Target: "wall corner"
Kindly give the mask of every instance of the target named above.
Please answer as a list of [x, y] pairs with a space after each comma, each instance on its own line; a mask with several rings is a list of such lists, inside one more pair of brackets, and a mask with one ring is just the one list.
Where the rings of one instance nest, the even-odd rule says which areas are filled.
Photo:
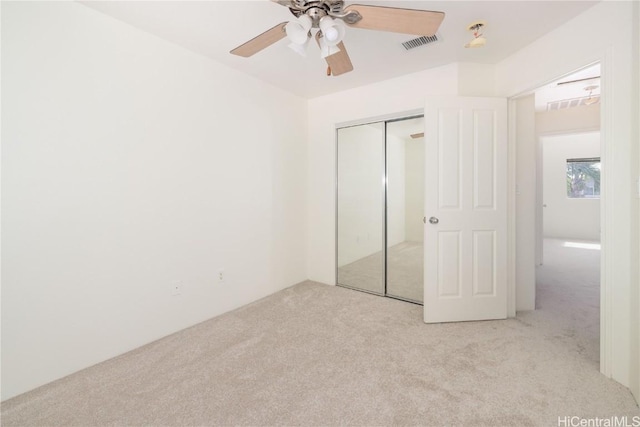
[[458, 95], [463, 96], [492, 97], [496, 95], [495, 65], [491, 64], [469, 63], [457, 63], [458, 76]]

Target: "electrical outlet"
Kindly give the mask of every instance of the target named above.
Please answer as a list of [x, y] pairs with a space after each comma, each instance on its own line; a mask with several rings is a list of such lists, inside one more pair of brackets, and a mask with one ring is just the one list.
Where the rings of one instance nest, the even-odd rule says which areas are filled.
[[218, 283], [224, 283], [225, 281], [225, 274], [224, 269], [219, 269], [218, 274]]
[[183, 283], [180, 281], [176, 281], [178, 282], [174, 282], [171, 286], [171, 295], [173, 296], [177, 296], [182, 294], [183, 287]]

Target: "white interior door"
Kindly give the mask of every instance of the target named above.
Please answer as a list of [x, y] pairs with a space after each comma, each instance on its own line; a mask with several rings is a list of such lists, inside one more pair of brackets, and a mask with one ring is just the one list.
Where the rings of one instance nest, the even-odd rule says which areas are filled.
[[507, 313], [507, 100], [499, 98], [442, 97], [429, 99], [425, 109], [425, 208], [426, 222], [424, 227], [425, 265], [424, 321], [428, 323], [495, 319], [505, 319]]

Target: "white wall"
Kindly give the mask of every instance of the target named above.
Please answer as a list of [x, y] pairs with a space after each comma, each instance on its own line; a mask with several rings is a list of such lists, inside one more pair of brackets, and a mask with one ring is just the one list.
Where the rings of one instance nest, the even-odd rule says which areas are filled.
[[[605, 189], [606, 195], [605, 222], [609, 226], [602, 231], [605, 250], [603, 263], [607, 265], [605, 281], [609, 290], [603, 293], [603, 303], [615, 308], [602, 338], [611, 345], [605, 347], [602, 359], [611, 361], [602, 367], [606, 374], [636, 391], [640, 390], [640, 377], [630, 378], [630, 364], [638, 364], [638, 353], [631, 354], [631, 314], [640, 310], [638, 298], [632, 298], [638, 285], [638, 273], [629, 255], [638, 253], [638, 233], [629, 232], [637, 229], [638, 208], [632, 185], [638, 173], [638, 159], [632, 138], [638, 135], [637, 115], [633, 115], [632, 88], [637, 77], [632, 70], [637, 69], [638, 53], [632, 50], [633, 31], [638, 24], [637, 8], [633, 2], [600, 2], [580, 15], [496, 65], [496, 87], [499, 95], [510, 96], [525, 92], [594, 62], [602, 61], [603, 83], [603, 103], [602, 134], [608, 147], [602, 155], [607, 164]], [[584, 35], [592, 33], [594, 28], [598, 28], [599, 37], [590, 38], [589, 43], [584, 43]], [[638, 341], [638, 333], [632, 339]]]
[[544, 216], [543, 207], [542, 160], [542, 148], [541, 137], [551, 135], [595, 131], [599, 131], [600, 127], [600, 119], [601, 103], [578, 107], [560, 110], [536, 112], [535, 117], [537, 144], [537, 153], [536, 180], [537, 186], [536, 193], [536, 265], [543, 265], [543, 220]]
[[497, 96], [497, 91], [496, 72], [494, 64], [466, 63], [457, 63], [458, 77], [458, 93], [462, 96], [489, 97]]
[[537, 112], [535, 113], [536, 127], [536, 132], [538, 137], [548, 135], [557, 134], [578, 133], [583, 132], [596, 131], [600, 129], [600, 124], [601, 104], [597, 103], [589, 106], [584, 106], [560, 110]]
[[384, 219], [383, 199], [384, 195], [383, 181], [384, 165], [384, 124], [377, 123], [345, 128], [338, 131], [338, 188], [338, 216], [339, 220], [338, 235], [338, 266], [343, 266], [382, 250], [384, 245], [383, 227]]
[[[306, 101], [128, 26], [74, 2], [3, 2], [2, 7], [2, 366], [2, 399], [8, 398], [267, 295], [305, 279], [306, 225]], [[171, 296], [171, 287], [178, 280], [184, 285], [181, 296]], [[226, 284], [216, 283], [217, 269], [225, 268]]]
[[590, 133], [571, 134], [542, 137], [543, 156], [544, 226], [544, 237], [600, 241], [600, 198], [587, 198], [577, 199], [567, 197], [566, 174], [567, 159], [600, 157], [600, 133], [595, 131]]
[[405, 225], [406, 241], [423, 242], [424, 238], [424, 228], [423, 224], [424, 210], [424, 185], [425, 175], [424, 164], [425, 160], [424, 139], [415, 139], [417, 140], [409, 139], [405, 141], [406, 159], [405, 157], [406, 173], [405, 179], [406, 191]]
[[329, 284], [335, 284], [335, 159], [335, 128], [337, 124], [410, 112], [424, 109], [426, 97], [430, 95], [457, 94], [457, 66], [453, 64], [354, 89], [309, 100], [308, 139], [308, 204], [307, 219], [308, 223], [307, 270], [309, 279]]

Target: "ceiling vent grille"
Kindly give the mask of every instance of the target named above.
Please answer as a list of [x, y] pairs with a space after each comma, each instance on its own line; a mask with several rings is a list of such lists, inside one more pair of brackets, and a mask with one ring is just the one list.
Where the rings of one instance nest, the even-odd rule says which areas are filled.
[[434, 43], [440, 40], [438, 34], [431, 36], [423, 36], [401, 43], [406, 50], [410, 50], [425, 45]]
[[556, 101], [551, 102], [547, 103], [547, 111], [561, 110], [576, 107], [583, 106], [587, 106], [599, 102], [600, 96], [598, 95], [594, 95], [591, 97], [587, 96], [579, 98], [568, 99]]

